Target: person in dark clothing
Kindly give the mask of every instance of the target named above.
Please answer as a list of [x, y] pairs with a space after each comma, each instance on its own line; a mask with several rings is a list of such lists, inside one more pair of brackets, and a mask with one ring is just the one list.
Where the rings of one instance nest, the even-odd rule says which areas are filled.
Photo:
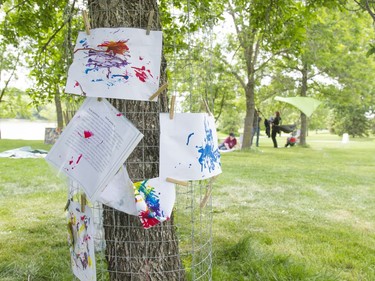
[[269, 139], [271, 137], [270, 130], [270, 122], [271, 124], [270, 120], [266, 119], [264, 121], [265, 128], [265, 132]]
[[277, 110], [275, 113], [275, 117], [274, 117], [272, 122], [271, 125], [271, 137], [273, 142], [274, 148], [276, 148], [278, 147], [276, 137], [277, 133], [280, 133], [280, 130], [279, 126], [281, 123], [281, 117], [279, 112]]
[[228, 137], [225, 139], [223, 143], [218, 146], [219, 150], [230, 150], [234, 148], [237, 144], [237, 139], [235, 137], [234, 133], [230, 133]]

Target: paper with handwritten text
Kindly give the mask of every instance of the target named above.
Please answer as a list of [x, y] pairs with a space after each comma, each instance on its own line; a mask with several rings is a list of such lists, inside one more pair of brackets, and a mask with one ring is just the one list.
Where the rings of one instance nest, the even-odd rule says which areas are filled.
[[142, 138], [143, 136], [129, 120], [128, 120], [104, 98], [100, 102], [95, 98], [87, 98], [61, 135], [46, 157], [46, 160], [76, 182], [83, 188], [90, 200], [95, 201], [101, 192], [120, 168]]

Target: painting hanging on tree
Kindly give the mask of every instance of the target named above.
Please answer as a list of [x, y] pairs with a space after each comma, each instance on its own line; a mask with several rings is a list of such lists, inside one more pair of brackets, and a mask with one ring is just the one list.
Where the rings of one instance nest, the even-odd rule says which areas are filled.
[[82, 281], [96, 281], [96, 268], [94, 246], [94, 235], [92, 215], [91, 209], [86, 205], [85, 210], [83, 213], [79, 203], [71, 201], [68, 210], [68, 240], [70, 251], [72, 271], [77, 278]]
[[143, 29], [129, 28], [98, 28], [90, 30], [90, 36], [83, 32], [79, 33], [76, 43], [73, 62], [69, 69], [65, 91], [69, 93], [88, 96], [136, 100], [148, 100], [151, 95], [156, 92], [159, 87], [162, 46], [162, 31], [151, 31], [148, 36]]
[[143, 181], [133, 183], [129, 177], [125, 165], [124, 165], [115, 176], [103, 191], [100, 196], [99, 201], [102, 203], [125, 213], [139, 217], [144, 228], [149, 228], [169, 219], [170, 218], [175, 201], [175, 184], [164, 181], [162, 181], [158, 178], [147, 179]]
[[175, 193], [175, 185], [159, 178], [155, 178], [151, 179], [147, 179], [143, 181], [137, 182], [134, 183], [135, 202], [138, 215], [144, 228], [149, 228], [158, 224], [162, 222], [170, 219], [170, 218], [175, 201], [176, 194]]
[[175, 114], [173, 119], [169, 119], [169, 114], [160, 113], [160, 129], [161, 133], [160, 138], [160, 177], [165, 178], [169, 177], [179, 180], [200, 180], [212, 177], [221, 173], [221, 169], [220, 154], [218, 148], [217, 136], [214, 118], [206, 113], [183, 113]]
[[105, 99], [99, 100], [96, 98], [87, 98], [63, 132], [55, 144], [51, 149], [45, 159], [57, 169], [79, 184], [83, 189], [91, 201], [95, 201], [108, 183], [109, 183], [142, 138], [143, 136], [128, 119], [127, 119]]

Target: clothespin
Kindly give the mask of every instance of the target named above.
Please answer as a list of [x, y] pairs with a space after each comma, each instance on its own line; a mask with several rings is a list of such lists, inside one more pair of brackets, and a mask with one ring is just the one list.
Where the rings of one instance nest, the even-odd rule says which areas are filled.
[[155, 98], [160, 95], [162, 91], [163, 91], [168, 87], [168, 83], [166, 83], [162, 85], [154, 94], [149, 97], [149, 101], [151, 101]]
[[150, 31], [153, 19], [154, 14], [154, 10], [151, 10], [149, 14], [148, 22], [146, 31], [146, 35], [149, 35], [150, 33]]
[[177, 95], [173, 94], [171, 100], [171, 104], [169, 114], [170, 119], [172, 120], [174, 116], [174, 112], [175, 104], [176, 96]]
[[184, 181], [177, 180], [172, 178], [167, 177], [166, 180], [168, 182], [173, 183], [184, 186], [188, 186], [188, 182]]
[[90, 35], [90, 23], [88, 17], [87, 11], [85, 10], [83, 10], [82, 13], [85, 26], [86, 34], [89, 35]]
[[207, 203], [209, 198], [210, 198], [212, 191], [212, 186], [209, 186], [207, 190], [205, 195], [200, 204], [200, 208], [204, 208], [205, 207]]
[[213, 176], [215, 177], [210, 178], [208, 183], [206, 187], [207, 188], [206, 191], [205, 195], [200, 204], [200, 208], [204, 208], [205, 207], [207, 203], [209, 198], [210, 198], [212, 191], [212, 185], [214, 181], [215, 181], [217, 176]]
[[208, 115], [212, 116], [212, 114], [210, 110], [207, 102], [206, 99], [203, 99], [206, 109], [206, 110], [208, 114]]
[[86, 194], [84, 193], [82, 194], [81, 195], [81, 211], [82, 213], [85, 212], [85, 206], [87, 202], [86, 198]]

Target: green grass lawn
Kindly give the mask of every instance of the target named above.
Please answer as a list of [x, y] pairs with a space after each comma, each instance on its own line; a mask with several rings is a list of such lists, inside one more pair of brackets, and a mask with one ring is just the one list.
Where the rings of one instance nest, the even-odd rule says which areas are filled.
[[[298, 147], [274, 149], [270, 139], [261, 137], [260, 147], [246, 151], [237, 151], [222, 155], [223, 174], [218, 177], [213, 192], [213, 280], [233, 281], [238, 280], [375, 280], [375, 138], [353, 139], [344, 145], [339, 137], [325, 134], [312, 134], [307, 138], [308, 148]], [[0, 159], [0, 280], [60, 280], [71, 280], [64, 211], [67, 195], [65, 182], [56, 177], [56, 172], [42, 159]], [[38, 141], [0, 140], [0, 151], [25, 146], [42, 149], [50, 148]], [[284, 145], [286, 136], [278, 137], [279, 145]]]

